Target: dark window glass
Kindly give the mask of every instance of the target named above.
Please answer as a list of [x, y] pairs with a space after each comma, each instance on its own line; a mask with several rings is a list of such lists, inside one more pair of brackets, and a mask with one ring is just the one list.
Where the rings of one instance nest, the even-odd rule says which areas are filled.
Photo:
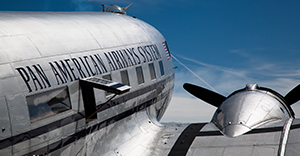
[[140, 84], [144, 83], [144, 79], [142, 67], [140, 66], [138, 67], [136, 67], [136, 71], [137, 75], [138, 84]]
[[128, 74], [127, 70], [122, 71], [120, 72], [121, 76], [122, 85], [123, 84], [130, 86]]
[[164, 69], [163, 62], [162, 61], [159, 61], [159, 63], [161, 75], [162, 77], [165, 73], [164, 74]]
[[151, 63], [149, 64], [149, 68], [151, 80], [156, 79], [156, 75], [154, 65], [155, 64]]
[[31, 122], [35, 122], [40, 120], [60, 113], [68, 110], [71, 109], [71, 105], [68, 90], [67, 86], [63, 88], [61, 88], [41, 93], [33, 95], [26, 97], [26, 99], [27, 103]]
[[101, 78], [112, 81], [111, 75], [109, 74], [107, 75], [105, 75]]

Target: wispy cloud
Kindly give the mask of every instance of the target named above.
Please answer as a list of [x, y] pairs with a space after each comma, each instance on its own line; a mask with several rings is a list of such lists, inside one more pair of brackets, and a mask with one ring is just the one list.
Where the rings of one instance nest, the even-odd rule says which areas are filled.
[[196, 122], [205, 122], [210, 121], [211, 118], [216, 108], [198, 99], [194, 98], [180, 97], [176, 97], [176, 96], [172, 98], [171, 102], [172, 106], [169, 107], [167, 111], [163, 117], [161, 121], [164, 122], [179, 122], [183, 123]]
[[[199, 65], [202, 65], [200, 66], [199, 67], [194, 69], [195, 70], [199, 69], [203, 68], [201, 69], [206, 69], [212, 72], [218, 72], [230, 74], [230, 75], [238, 77], [241, 79], [249, 80], [247, 75], [249, 74], [249, 71], [245, 70], [240, 70], [229, 68], [224, 67], [210, 64], [205, 63], [200, 61], [185, 57], [179, 55], [177, 55], [181, 58], [188, 61], [193, 62]], [[206, 76], [206, 73], [205, 74]]]
[[[90, 9], [94, 8], [93, 4], [89, 3], [88, 1], [82, 0], [72, 0], [71, 2], [76, 6], [76, 8], [75, 6], [76, 11], [81, 11], [92, 10]], [[100, 4], [99, 4], [100, 6], [102, 5]]]
[[228, 52], [232, 53], [235, 53], [244, 57], [247, 57], [251, 56], [247, 53], [246, 52], [244, 49], [233, 49]]
[[[277, 91], [284, 96], [293, 88], [300, 83], [299, 74], [299, 70], [296, 70], [287, 63], [283, 66], [280, 64], [264, 62], [260, 62], [257, 67], [255, 66], [250, 66], [240, 69], [235, 69], [209, 64], [196, 60], [176, 55], [181, 59], [187, 60], [190, 62], [196, 63], [199, 67], [191, 66], [190, 67], [193, 71], [216, 89], [221, 95], [227, 96], [235, 90], [243, 88], [248, 83], [258, 83], [258, 85], [270, 88]], [[191, 74], [181, 66], [176, 70], [174, 96], [166, 113], [162, 120], [164, 122], [209, 122], [214, 112], [215, 108], [191, 95], [183, 89], [182, 85], [187, 82], [195, 84], [209, 89], [203, 82]], [[293, 107], [295, 112], [300, 112], [300, 107], [296, 103]], [[298, 113], [299, 117], [300, 113]]]

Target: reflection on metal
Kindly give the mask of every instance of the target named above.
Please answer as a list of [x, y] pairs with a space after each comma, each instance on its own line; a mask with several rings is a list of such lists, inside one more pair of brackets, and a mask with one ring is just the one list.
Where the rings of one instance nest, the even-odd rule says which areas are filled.
[[294, 119], [293, 118], [289, 118], [291, 119], [287, 120], [283, 128], [283, 130], [281, 136], [280, 145], [278, 151], [278, 156], [283, 156], [285, 155], [286, 147], [289, 135], [290, 129]]
[[67, 110], [71, 109], [70, 98], [69, 99], [68, 87], [63, 87], [65, 88], [61, 88], [36, 94], [26, 97], [27, 104], [29, 112], [31, 122], [35, 122], [48, 117], [61, 113]]
[[[95, 77], [88, 77], [90, 78], [85, 78], [80, 80], [80, 84], [82, 92], [83, 99], [85, 111], [86, 118], [86, 122], [89, 122], [94, 120], [98, 118], [96, 113], [109, 102], [117, 95], [120, 95], [125, 93], [129, 91], [131, 87], [117, 82], [113, 82], [108, 80]], [[100, 108], [96, 109], [96, 105], [95, 98], [94, 88], [103, 90], [112, 93], [116, 94], [115, 95], [111, 97], [108, 101], [103, 104]]]
[[95, 77], [91, 77], [89, 78], [81, 79], [80, 82], [82, 85], [91, 87], [103, 90], [120, 95], [121, 94], [125, 93], [129, 91], [131, 87], [117, 82], [113, 82], [108, 80]]
[[[74, 13], [0, 12], [0, 44], [0, 121], [1, 125], [0, 140], [0, 155], [10, 156], [15, 155], [114, 155], [114, 149], [120, 155], [152, 155], [153, 147], [156, 143], [156, 139], [161, 128], [149, 121], [146, 111], [151, 107], [154, 112], [154, 117], [161, 118], [169, 102], [174, 84], [174, 73], [172, 61], [166, 59], [161, 41], [166, 39], [152, 26], [142, 21], [131, 17], [108, 13]], [[96, 86], [106, 86], [96, 82], [100, 79], [93, 79], [85, 85], [81, 85], [85, 81], [79, 80], [91, 76], [100, 77], [110, 74], [114, 81], [120, 81], [120, 71], [127, 69], [132, 88], [130, 92], [116, 97], [95, 114], [97, 120], [86, 123], [86, 118], [93, 114], [111, 95], [105, 97], [105, 92], [97, 90]], [[32, 101], [30, 105], [34, 107], [46, 105], [52, 113], [51, 107], [62, 107], [69, 110], [31, 124], [29, 110], [27, 102]], [[145, 80], [144, 85], [138, 86], [135, 69], [138, 65], [143, 67]], [[151, 81], [147, 63], [153, 63], [156, 68], [156, 79]], [[144, 53], [153, 60], [143, 60], [143, 55], [137, 52], [139, 48], [146, 49]], [[159, 61], [163, 63], [165, 69], [164, 76], [160, 76]], [[42, 105], [33, 94], [39, 94], [40, 99], [48, 97]], [[61, 88], [61, 92], [52, 95], [48, 95], [54, 88]], [[114, 88], [106, 87], [113, 90], [123, 92], [119, 87]], [[68, 86], [68, 90], [64, 91], [64, 86]]]
[[126, 15], [126, 11], [132, 4], [132, 3], [127, 6], [123, 8], [117, 5], [109, 5], [104, 7], [104, 5], [101, 6], [103, 6], [103, 10], [101, 11], [105, 12], [116, 13]]
[[102, 107], [100, 107], [95, 111], [93, 112], [95, 113], [93, 113], [86, 118], [86, 121], [89, 122], [95, 119], [91, 118], [102, 108], [106, 105], [109, 103], [107, 102], [109, 102], [118, 95], [116, 94], [115, 93], [112, 97], [103, 104], [100, 106]]
[[224, 135], [231, 137], [239, 136], [254, 129], [267, 123], [279, 120], [285, 120], [293, 117], [292, 112], [288, 108], [283, 99], [274, 93], [269, 89], [261, 88], [256, 85], [258, 84], [248, 84], [245, 89], [240, 90], [235, 92], [226, 99], [216, 111], [212, 119], [212, 123], [214, 123]]

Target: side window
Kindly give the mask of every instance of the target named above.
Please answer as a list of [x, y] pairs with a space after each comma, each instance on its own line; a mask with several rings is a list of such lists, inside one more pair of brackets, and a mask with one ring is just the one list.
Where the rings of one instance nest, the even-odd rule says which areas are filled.
[[110, 74], [106, 75], [105, 75], [101, 78], [108, 80], [110, 80], [111, 82], [112, 79]]
[[128, 72], [129, 71], [125, 70], [120, 72], [121, 76], [121, 78], [122, 84], [126, 84], [126, 85], [130, 86], [128, 74]]
[[142, 67], [140, 66], [138, 67], [136, 67], [137, 78], [138, 82], [139, 85], [143, 83], [144, 83], [144, 79]]
[[[112, 78], [110, 74], [102, 76], [102, 78], [108, 80], [112, 81]], [[106, 96], [108, 96], [112, 94], [111, 92], [105, 92], [106, 94]]]
[[37, 94], [26, 97], [26, 100], [28, 107], [30, 118], [31, 123], [38, 121], [43, 119], [63, 112], [71, 109], [71, 105], [67, 86], [63, 88], [55, 89], [53, 90]]
[[130, 86], [128, 74], [127, 70], [123, 70], [122, 72], [121, 70], [121, 79], [122, 83], [127, 85]]
[[162, 77], [165, 73], [164, 74], [164, 69], [163, 62], [162, 61], [159, 61], [159, 63], [161, 75]]
[[149, 64], [149, 68], [151, 80], [156, 79], [156, 75], [154, 65], [155, 64], [151, 63]]

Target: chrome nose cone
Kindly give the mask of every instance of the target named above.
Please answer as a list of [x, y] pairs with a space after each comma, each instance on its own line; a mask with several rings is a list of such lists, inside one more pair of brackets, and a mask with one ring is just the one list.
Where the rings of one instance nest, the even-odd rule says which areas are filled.
[[223, 134], [229, 137], [236, 137], [241, 135], [251, 130], [251, 129], [243, 125], [229, 125], [225, 128], [224, 128], [222, 132], [223, 132]]

